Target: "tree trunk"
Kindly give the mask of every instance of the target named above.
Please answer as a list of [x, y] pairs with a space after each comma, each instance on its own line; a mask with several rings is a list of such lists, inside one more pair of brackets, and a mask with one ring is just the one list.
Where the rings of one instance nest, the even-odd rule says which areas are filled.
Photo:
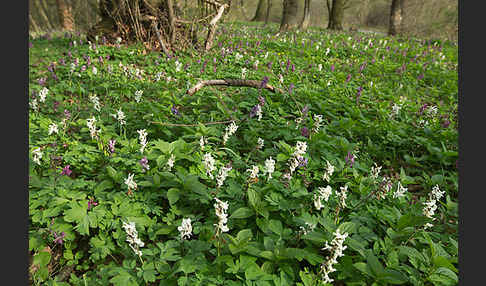
[[63, 30], [72, 31], [74, 30], [74, 19], [72, 13], [72, 7], [69, 5], [63, 0], [56, 0], [58, 11], [61, 26]]
[[35, 7], [46, 24], [43, 26], [47, 28], [47, 30], [52, 30], [53, 28], [53, 27], [49, 19], [46, 14], [46, 13], [41, 5], [41, 0], [33, 0]]
[[333, 0], [332, 2], [331, 13], [329, 19], [328, 29], [337, 30], [341, 30], [343, 29], [342, 22], [344, 14], [345, 5], [345, 1], [343, 0]]
[[32, 28], [33, 32], [38, 33], [40, 32], [40, 29], [32, 16], [30, 12], [29, 13], [29, 22], [31, 27], [28, 28]]
[[391, 7], [389, 26], [388, 34], [391, 35], [396, 35], [396, 34], [401, 32], [402, 19], [403, 19], [402, 15], [403, 11], [403, 0], [392, 0]]
[[310, 0], [305, 0], [304, 13], [304, 15], [301, 23], [300, 24], [300, 29], [305, 30], [307, 29], [310, 23]]
[[259, 0], [255, 14], [251, 21], [264, 21], [265, 19], [265, 0]]
[[282, 32], [287, 31], [296, 27], [297, 27], [298, 23], [297, 13], [298, 11], [298, 0], [284, 0], [283, 3], [283, 13], [281, 22], [279, 30], [279, 32]]
[[267, 25], [269, 21], [270, 13], [272, 5], [272, 0], [267, 0], [267, 6], [265, 18], [265, 26]]

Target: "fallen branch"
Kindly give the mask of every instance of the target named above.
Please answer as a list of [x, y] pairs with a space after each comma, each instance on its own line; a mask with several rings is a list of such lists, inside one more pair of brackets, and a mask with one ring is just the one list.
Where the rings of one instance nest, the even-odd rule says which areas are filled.
[[210, 21], [209, 25], [209, 29], [205, 44], [205, 51], [207, 51], [212, 47], [213, 39], [216, 29], [216, 23], [219, 21], [223, 14], [224, 10], [228, 5], [226, 4], [224, 4], [219, 7], [217, 15]]
[[163, 51], [166, 55], [167, 57], [171, 57], [170, 54], [170, 53], [163, 41], [158, 29], [155, 21], [152, 21], [152, 27], [154, 30], [156, 34], [160, 44]]
[[216, 85], [230, 86], [251, 87], [256, 88], [264, 88], [274, 93], [278, 92], [279, 93], [285, 93], [280, 89], [275, 87], [268, 84], [266, 84], [262, 87], [261, 84], [263, 82], [256, 80], [234, 79], [218, 79], [216, 80], [204, 80], [199, 82], [194, 86], [188, 90], [187, 90], [186, 94], [191, 96], [202, 88], [206, 86], [218, 86]]

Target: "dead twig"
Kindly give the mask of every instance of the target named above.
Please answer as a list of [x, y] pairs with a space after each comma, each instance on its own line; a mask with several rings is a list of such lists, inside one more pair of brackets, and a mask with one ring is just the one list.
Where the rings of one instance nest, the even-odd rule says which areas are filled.
[[257, 80], [235, 79], [219, 79], [215, 80], [203, 80], [199, 82], [194, 86], [188, 90], [187, 90], [186, 94], [191, 96], [202, 88], [206, 86], [219, 86], [217, 85], [229, 86], [250, 87], [255, 88], [263, 88], [268, 90], [274, 93], [278, 92], [283, 94], [284, 92], [280, 89], [276, 87], [266, 84], [262, 87], [262, 82]]
[[171, 57], [170, 53], [163, 41], [161, 36], [156, 25], [156, 22], [154, 21], [152, 21], [152, 27], [154, 30], [156, 34], [160, 44], [163, 51], [166, 55], [167, 57]]
[[210, 21], [209, 26], [208, 34], [206, 39], [205, 46], [205, 51], [207, 51], [212, 47], [213, 39], [216, 29], [216, 23], [219, 21], [223, 14], [225, 8], [229, 6], [226, 4], [224, 4], [219, 7], [217, 15]]

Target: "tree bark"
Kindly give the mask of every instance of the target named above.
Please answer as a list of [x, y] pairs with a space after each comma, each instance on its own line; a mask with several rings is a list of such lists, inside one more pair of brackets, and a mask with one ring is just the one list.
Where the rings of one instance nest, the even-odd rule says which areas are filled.
[[46, 26], [47, 30], [52, 30], [53, 28], [53, 27], [49, 19], [46, 14], [46, 13], [41, 4], [41, 0], [33, 0], [33, 2], [42, 19], [43, 19], [45, 23], [45, 28]]
[[267, 25], [269, 21], [270, 13], [272, 5], [272, 0], [267, 0], [267, 6], [265, 18], [265, 25], [264, 23], [265, 27]]
[[305, 0], [304, 13], [304, 15], [301, 23], [300, 24], [300, 29], [305, 30], [307, 29], [310, 23], [310, 0]]
[[296, 27], [297, 27], [298, 23], [297, 15], [298, 9], [298, 3], [300, 3], [296, 0], [284, 0], [283, 3], [283, 13], [281, 22], [279, 30], [279, 32], [282, 32], [290, 30]]
[[72, 7], [67, 3], [63, 0], [56, 0], [60, 22], [63, 30], [72, 31], [74, 30], [74, 19], [72, 13]]
[[337, 30], [341, 30], [343, 29], [342, 22], [344, 14], [345, 5], [345, 1], [343, 0], [333, 0], [332, 2], [331, 13], [329, 19], [328, 29]]
[[33, 32], [38, 33], [40, 32], [40, 29], [32, 16], [30, 12], [29, 13], [29, 19], [30, 25], [33, 30]]
[[266, 9], [265, 4], [266, 0], [259, 0], [255, 14], [251, 21], [264, 21], [265, 19], [265, 11]]
[[402, 17], [403, 9], [403, 0], [392, 0], [391, 7], [389, 26], [388, 34], [393, 36], [401, 32], [401, 28], [403, 16]]

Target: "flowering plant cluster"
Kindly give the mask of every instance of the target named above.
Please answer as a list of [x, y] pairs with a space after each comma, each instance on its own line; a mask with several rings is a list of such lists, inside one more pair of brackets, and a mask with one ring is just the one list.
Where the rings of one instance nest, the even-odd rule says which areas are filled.
[[[457, 47], [447, 43], [355, 33], [324, 33], [312, 29], [297, 33], [272, 34], [273, 24], [259, 30], [238, 22], [219, 26], [212, 49], [203, 54], [179, 52], [168, 57], [136, 45], [125, 46], [126, 41], [99, 38], [90, 42], [78, 34], [32, 40], [29, 101], [29, 226], [30, 280], [36, 285], [330, 285], [457, 285], [457, 220], [457, 73], [451, 64], [457, 62]], [[204, 86], [190, 97], [186, 92], [200, 81], [225, 78], [254, 80], [255, 87]]]

